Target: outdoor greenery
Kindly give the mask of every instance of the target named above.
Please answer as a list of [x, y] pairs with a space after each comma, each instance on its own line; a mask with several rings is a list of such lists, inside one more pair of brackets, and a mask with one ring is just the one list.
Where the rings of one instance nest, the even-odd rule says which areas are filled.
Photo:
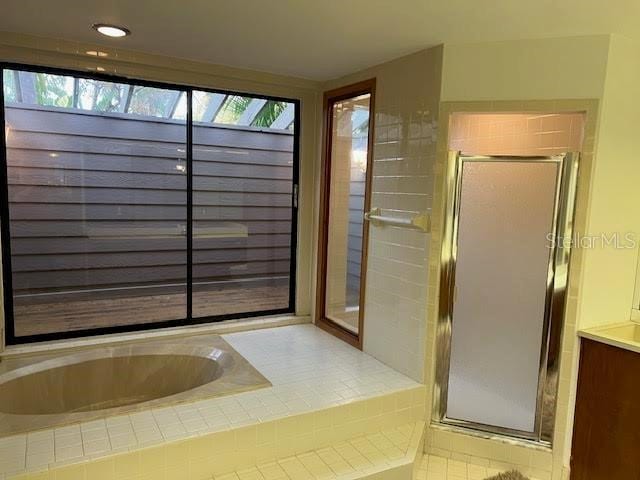
[[171, 109], [176, 100], [179, 93], [178, 91], [165, 90], [156, 88], [135, 86], [128, 112], [128, 113], [167, 118], [171, 112]]
[[[184, 119], [186, 115], [186, 99], [183, 92], [143, 86], [134, 86], [90, 79], [80, 79], [69, 76], [41, 73], [30, 73], [26, 72], [22, 75], [21, 85], [25, 83], [25, 77], [30, 83], [31, 99], [35, 94], [35, 101], [38, 105], [80, 109], [101, 112], [119, 112], [164, 118]], [[225, 95], [221, 106], [215, 114], [214, 123], [227, 124], [236, 124], [250, 104], [256, 99], [239, 95]], [[288, 106], [287, 102], [268, 100], [251, 121], [252, 126], [269, 128]], [[193, 115], [195, 121], [212, 121], [203, 117], [211, 101], [220, 101], [223, 94], [206, 92], [193, 91]], [[3, 70], [3, 88], [5, 100], [13, 102], [21, 101], [17, 80], [18, 72], [10, 70]]]
[[229, 95], [216, 116], [214, 120], [215, 123], [235, 124], [246, 109], [251, 101], [251, 97], [245, 97], [234, 95]]
[[114, 112], [123, 111], [128, 91], [128, 85], [116, 84], [109, 82], [97, 81], [81, 79], [78, 84], [78, 108], [103, 112]]
[[62, 107], [73, 107], [74, 80], [70, 77], [37, 73], [35, 76], [35, 91], [38, 105]]
[[286, 107], [286, 102], [270, 101], [272, 100], [266, 102], [266, 103], [255, 118], [252, 123], [253, 126], [266, 127], [270, 127], [277, 118], [284, 110]]
[[6, 70], [3, 70], [3, 85], [4, 97], [5, 101], [13, 102], [17, 101], [17, 94], [15, 82], [15, 72]]
[[199, 121], [197, 122], [205, 121], [204, 116], [210, 101], [213, 101], [215, 96], [221, 96], [221, 94], [212, 94], [208, 92], [198, 91], [194, 91], [192, 98], [192, 111], [194, 121]]

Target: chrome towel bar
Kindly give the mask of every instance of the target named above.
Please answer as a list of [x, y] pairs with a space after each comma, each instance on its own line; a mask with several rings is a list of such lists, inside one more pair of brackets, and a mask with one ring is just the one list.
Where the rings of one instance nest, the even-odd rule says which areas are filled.
[[381, 208], [374, 208], [364, 214], [364, 219], [374, 224], [384, 224], [412, 228], [421, 230], [425, 232], [428, 232], [430, 228], [430, 218], [428, 214], [424, 213], [416, 215], [411, 218], [401, 218], [381, 215]]

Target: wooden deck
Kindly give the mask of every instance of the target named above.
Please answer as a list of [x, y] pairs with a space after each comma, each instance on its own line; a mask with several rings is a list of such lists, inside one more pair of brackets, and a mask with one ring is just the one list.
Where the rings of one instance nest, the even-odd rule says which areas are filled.
[[[186, 295], [174, 293], [128, 297], [43, 303], [28, 305], [18, 305], [14, 307], [16, 336], [22, 336], [127, 325], [135, 325], [184, 318], [186, 307]], [[288, 285], [264, 285], [249, 287], [242, 285], [234, 287], [227, 286], [215, 290], [201, 291], [195, 290], [193, 294], [193, 317], [201, 317], [288, 308], [289, 298]]]

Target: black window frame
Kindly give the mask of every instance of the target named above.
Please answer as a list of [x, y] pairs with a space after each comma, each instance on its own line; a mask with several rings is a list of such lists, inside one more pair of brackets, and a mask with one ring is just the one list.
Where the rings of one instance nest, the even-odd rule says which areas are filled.
[[[93, 328], [68, 331], [16, 336], [15, 331], [13, 303], [12, 269], [7, 149], [5, 134], [6, 129], [5, 114], [4, 87], [0, 88], [0, 120], [3, 130], [0, 140], [0, 237], [1, 245], [4, 327], [6, 345], [13, 345], [119, 333], [135, 332], [163, 328], [212, 323], [238, 319], [279, 315], [295, 314], [297, 257], [300, 131], [301, 103], [300, 99], [182, 84], [178, 84], [96, 72], [9, 62], [0, 62], [0, 74], [4, 80], [4, 70], [10, 70], [66, 76], [71, 76], [77, 79], [97, 80], [143, 87], [178, 90], [186, 92], [187, 100], [187, 113], [185, 121], [186, 137], [187, 219], [186, 280], [186, 314], [185, 318], [146, 323]], [[194, 91], [227, 95], [236, 95], [253, 98], [285, 102], [294, 104], [293, 137], [293, 164], [291, 206], [291, 231], [289, 285], [289, 303], [287, 308], [226, 314], [213, 316], [193, 317], [192, 299], [193, 283], [193, 127], [193, 110], [192, 97]]]

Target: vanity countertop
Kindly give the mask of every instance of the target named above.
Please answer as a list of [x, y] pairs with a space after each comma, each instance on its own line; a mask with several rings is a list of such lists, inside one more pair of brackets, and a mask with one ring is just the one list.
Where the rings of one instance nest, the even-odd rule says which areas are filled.
[[631, 321], [624, 322], [578, 330], [579, 337], [585, 338], [638, 353], [640, 353], [640, 323]]

